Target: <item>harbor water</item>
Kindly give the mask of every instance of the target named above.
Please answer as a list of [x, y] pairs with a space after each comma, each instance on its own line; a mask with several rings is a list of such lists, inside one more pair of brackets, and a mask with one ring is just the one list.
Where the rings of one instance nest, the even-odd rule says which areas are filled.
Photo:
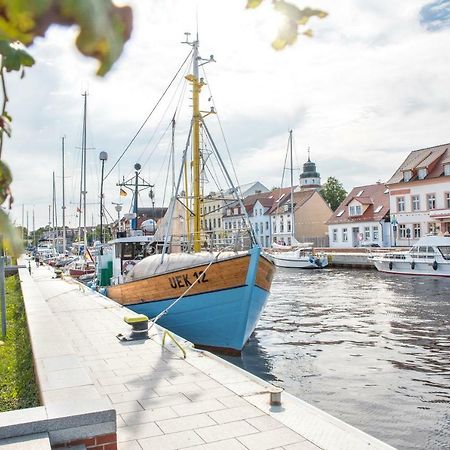
[[272, 287], [272, 292], [260, 323], [240, 357], [226, 357], [230, 361], [263, 378], [283, 387], [292, 394], [400, 449], [450, 449], [450, 279], [388, 275], [369, 270], [326, 269], [322, 271], [301, 271], [290, 269], [278, 269]]

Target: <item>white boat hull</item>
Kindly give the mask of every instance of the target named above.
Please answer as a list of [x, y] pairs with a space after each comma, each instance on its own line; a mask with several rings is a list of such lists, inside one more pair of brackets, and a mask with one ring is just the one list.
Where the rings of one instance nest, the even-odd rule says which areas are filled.
[[277, 255], [271, 254], [270, 258], [274, 264], [278, 267], [288, 268], [307, 269], [318, 269], [326, 267], [328, 264], [328, 260], [326, 256], [318, 257], [310, 256], [312, 257], [301, 257], [291, 256], [287, 254], [283, 254]]
[[414, 268], [412, 268], [411, 261], [398, 261], [390, 259], [383, 259], [374, 259], [374, 264], [378, 271], [388, 273], [406, 275], [433, 276], [450, 277], [450, 264], [438, 263], [436, 270], [433, 267], [433, 261], [429, 261], [423, 262], [415, 261]]

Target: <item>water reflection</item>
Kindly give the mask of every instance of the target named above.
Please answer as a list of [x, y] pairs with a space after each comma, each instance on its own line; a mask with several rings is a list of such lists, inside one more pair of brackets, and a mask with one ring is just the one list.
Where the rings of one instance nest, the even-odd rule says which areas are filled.
[[266, 379], [282, 384], [287, 390], [398, 448], [450, 448], [450, 280], [386, 275], [373, 271], [328, 270], [313, 272], [299, 272], [287, 269], [279, 269], [275, 278], [269, 302], [255, 333], [239, 359], [232, 359], [234, 363]]

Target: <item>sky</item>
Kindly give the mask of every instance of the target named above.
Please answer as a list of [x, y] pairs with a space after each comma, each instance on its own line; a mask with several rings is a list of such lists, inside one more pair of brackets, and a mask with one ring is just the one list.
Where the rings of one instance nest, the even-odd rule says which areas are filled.
[[[181, 44], [186, 31], [195, 32], [198, 23], [201, 56], [208, 58], [213, 53], [216, 62], [205, 66], [207, 81], [202, 108], [216, 107], [238, 179], [241, 184], [258, 180], [269, 188], [280, 185], [289, 129], [294, 129], [294, 162], [297, 169], [306, 161], [308, 147], [324, 182], [329, 175], [338, 178], [348, 191], [357, 186], [388, 180], [410, 151], [449, 142], [450, 96], [449, 80], [450, 66], [450, 0], [410, 0], [406, 1], [378, 0], [292, 0], [296, 5], [323, 9], [329, 13], [328, 18], [311, 20], [314, 38], [301, 37], [293, 46], [277, 53], [270, 45], [276, 33], [278, 19], [268, 0], [258, 9], [246, 10], [246, 0], [129, 0], [120, 3], [130, 5], [134, 12], [134, 29], [121, 58], [104, 78], [95, 77], [97, 61], [80, 56], [73, 43], [78, 29], [54, 26], [28, 50], [37, 61], [22, 80], [15, 74], [8, 74], [9, 113], [13, 116], [13, 135], [5, 142], [4, 157], [14, 173], [13, 192], [15, 200], [11, 215], [18, 225], [22, 220], [22, 205], [31, 230], [33, 210], [36, 228], [47, 223], [52, 194], [52, 171], [56, 172], [58, 217], [61, 224], [61, 137], [66, 136], [66, 187], [67, 221], [70, 226], [77, 226], [76, 205], [79, 197], [80, 157], [83, 91], [88, 90], [88, 224], [98, 223], [100, 164], [98, 157], [100, 151], [108, 151], [107, 173], [128, 144], [189, 52], [189, 47]], [[131, 195], [120, 199], [116, 184], [121, 177], [132, 177], [135, 162], [143, 164], [142, 176], [154, 185], [156, 207], [167, 199], [169, 134], [163, 135], [175, 110], [181, 86], [176, 84], [176, 88], [155, 112], [118, 166], [105, 181], [105, 202], [107, 210], [116, 218], [113, 202], [124, 201], [124, 211], [128, 212]], [[175, 141], [177, 156], [184, 147], [189, 100], [185, 98], [178, 110], [180, 119]], [[215, 116], [206, 119], [218, 137], [218, 145], [228, 161], [227, 151]], [[149, 196], [144, 191], [140, 200], [143, 206], [150, 206]]]

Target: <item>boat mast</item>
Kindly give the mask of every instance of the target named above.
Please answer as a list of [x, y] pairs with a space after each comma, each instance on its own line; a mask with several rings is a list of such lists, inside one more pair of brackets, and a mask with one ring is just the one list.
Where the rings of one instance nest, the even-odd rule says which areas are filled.
[[83, 223], [84, 251], [88, 250], [87, 249], [87, 233], [86, 210], [86, 196], [87, 192], [86, 183], [86, 148], [86, 125], [87, 119], [86, 121], [87, 111], [87, 93], [86, 91], [81, 95], [84, 97], [83, 120], [82, 142], [83, 166], [83, 171], [82, 175], [83, 183], [82, 193], [83, 199]]
[[[295, 239], [295, 227], [294, 204], [294, 192], [293, 171], [294, 171], [293, 164], [293, 149], [292, 134], [292, 130], [290, 130], [289, 135], [289, 139], [290, 161], [290, 168], [291, 168], [290, 172], [291, 194], [290, 204], [291, 204], [290, 210], [291, 214], [291, 237]], [[292, 245], [292, 240], [291, 243]]]
[[52, 199], [52, 222], [53, 234], [52, 232], [53, 238], [53, 247], [55, 252], [56, 252], [57, 246], [57, 229], [56, 208], [56, 192], [55, 177], [55, 173], [53, 170], [52, 177], [52, 192], [53, 190]]
[[198, 49], [199, 45], [198, 34], [195, 41], [189, 42], [189, 33], [186, 33], [186, 43], [193, 47], [192, 70], [193, 73], [186, 76], [186, 79], [191, 82], [192, 86], [193, 113], [192, 122], [193, 127], [192, 132], [192, 151], [193, 187], [193, 237], [193, 246], [194, 252], [199, 252], [201, 248], [200, 204], [201, 202], [200, 183], [200, 129], [201, 115], [199, 107], [199, 98], [201, 89], [204, 84], [203, 79], [199, 78], [199, 60]]
[[66, 248], [66, 239], [65, 216], [65, 208], [66, 210], [65, 201], [65, 137], [62, 137], [62, 225], [63, 231], [62, 229], [63, 249], [63, 254], [65, 254]]

